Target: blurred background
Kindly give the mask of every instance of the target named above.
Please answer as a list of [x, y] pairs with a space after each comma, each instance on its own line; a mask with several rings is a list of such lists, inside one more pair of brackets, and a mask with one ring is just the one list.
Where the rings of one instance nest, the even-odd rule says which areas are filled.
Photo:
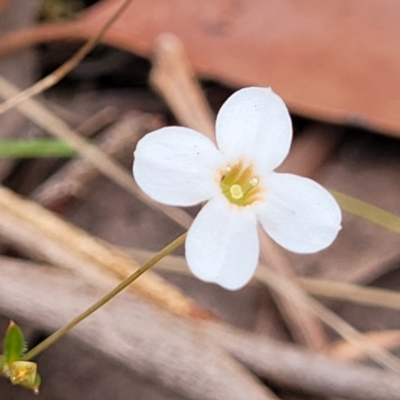
[[[335, 2], [274, 0], [134, 0], [99, 41], [95, 49], [55, 86], [37, 96], [35, 100], [130, 171], [133, 149], [142, 135], [161, 126], [184, 123], [178, 104], [186, 103], [185, 86], [179, 79], [180, 63], [188, 63], [214, 115], [230, 94], [244, 86], [269, 86], [285, 100], [292, 114], [295, 137], [291, 154], [281, 169], [313, 178], [327, 187], [392, 213], [391, 223], [373, 223], [365, 218], [372, 211], [359, 210], [363, 217], [344, 211], [343, 230], [331, 248], [314, 255], [286, 254], [292, 279], [305, 278], [303, 289], [313, 279], [384, 289], [386, 294], [396, 292], [400, 284], [400, 227], [394, 218], [400, 216], [400, 2], [388, 0], [342, 1]], [[7, 141], [49, 139], [52, 133], [14, 109], [0, 116], [0, 180], [4, 186], [51, 211], [95, 237], [126, 250], [158, 251], [182, 232], [182, 228], [90, 167], [77, 165], [77, 154], [64, 148], [62, 157], [45, 155], [45, 150], [4, 156], [2, 149]], [[162, 331], [154, 346], [165, 356], [162, 360], [144, 347], [141, 363], [133, 367], [122, 356], [99, 350], [102, 338], [96, 342], [97, 332], [88, 327], [83, 342], [76, 336], [66, 337], [37, 358], [43, 381], [40, 396], [43, 400], [97, 399], [144, 400], [179, 399], [225, 399], [223, 393], [190, 391], [190, 379], [178, 386], [174, 367], [167, 377], [158, 372], [183, 357], [183, 370], [190, 361], [172, 347], [163, 346]], [[1, 0], [0, 5], [0, 74], [22, 90], [49, 74], [75, 54], [85, 41], [96, 35], [124, 1], [118, 0]], [[255, 282], [235, 293], [198, 281], [183, 271], [161, 270], [161, 276], [179, 290], [212, 319], [275, 343], [301, 346], [305, 352], [327, 354], [333, 359], [370, 365], [374, 364], [345, 343], [333, 330], [318, 323], [319, 338], [300, 340], [293, 317], [263, 283]], [[46, 302], [59, 304], [59, 315], [71, 315], [82, 308], [81, 293], [94, 300], [102, 293], [94, 283], [75, 273], [58, 278], [67, 283], [57, 299], [45, 296], [32, 310], [17, 298], [8, 299], [4, 284], [15, 281], [14, 272], [30, 266], [8, 267], [13, 262], [52, 264], [44, 255], [27, 248], [9, 231], [0, 228], [0, 267], [3, 271], [0, 332], [5, 332], [10, 318], [18, 318], [31, 348], [49, 335], [62, 320], [40, 307]], [[324, 289], [317, 284], [317, 298], [369, 338], [370, 342], [396, 353], [400, 345], [399, 300], [378, 300], [371, 306], [352, 300], [337, 288]], [[149, 83], [153, 64], [164, 62], [155, 50], [161, 33], [173, 33], [181, 42], [185, 57], [177, 62], [177, 73], [168, 89]], [[145, 296], [125, 294], [115, 307], [128, 321], [123, 340], [110, 334], [109, 340], [124, 353], [133, 319], [143, 313], [151, 320], [158, 306]], [[268, 376], [260, 380], [246, 370], [256, 386], [272, 392], [258, 398], [292, 400], [334, 398], [329, 392], [301, 389]], [[46, 274], [21, 279], [17, 289], [26, 293], [26, 301], [47, 293]], [[21, 400], [30, 398], [33, 394], [2, 379], [0, 383], [0, 399]], [[196, 332], [197, 316], [171, 316], [165, 310], [164, 321], [186, 320], [181, 331]], [[195, 385], [207, 387], [206, 364], [191, 375]], [[132, 347], [140, 347], [141, 332], [135, 332]], [[248, 398], [238, 387], [236, 399]], [[378, 388], [369, 398], [382, 399]], [[217, 359], [225, 357], [216, 350], [209, 350]], [[227, 372], [219, 380], [233, 379]], [[0, 86], [0, 97], [9, 97]], [[195, 216], [196, 207], [187, 211]], [[0, 226], [7, 220], [0, 215]]]

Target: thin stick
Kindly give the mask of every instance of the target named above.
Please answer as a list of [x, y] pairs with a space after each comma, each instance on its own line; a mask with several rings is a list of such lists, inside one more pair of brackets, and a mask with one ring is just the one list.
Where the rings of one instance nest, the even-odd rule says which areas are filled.
[[195, 73], [189, 61], [181, 41], [175, 36], [171, 34], [162, 34], [157, 38], [153, 52], [153, 66], [151, 71], [150, 80], [152, 85], [165, 99], [176, 117], [182, 125], [187, 126], [200, 132], [215, 143], [214, 122], [214, 116], [196, 78]]
[[[323, 347], [328, 343], [328, 339], [325, 333], [323, 326], [318, 319], [298, 302], [294, 302], [286, 296], [282, 296], [281, 291], [272, 291], [272, 296], [281, 313], [285, 317], [285, 321], [290, 329], [290, 332], [297, 343], [305, 344], [309, 348], [317, 350]], [[285, 280], [292, 282], [293, 287], [296, 287], [295, 281], [296, 277], [291, 265], [278, 259], [273, 247], [271, 254], [270, 239], [263, 230], [259, 229], [260, 244], [262, 257], [269, 267], [273, 268]]]
[[146, 263], [102, 298], [93, 304], [83, 312], [74, 318], [67, 324], [54, 333], [38, 345], [25, 354], [22, 359], [26, 361], [35, 357], [57, 341], [78, 324], [103, 306], [121, 292], [144, 273], [157, 263], [157, 262], [183, 244], [186, 238], [187, 233], [186, 232], [167, 245]]
[[400, 293], [393, 291], [377, 288], [365, 287], [352, 284], [328, 280], [309, 278], [298, 278], [297, 281], [298, 285], [304, 290], [313, 295], [333, 299], [349, 301], [355, 303], [375, 307], [377, 306], [396, 310], [400, 310]]

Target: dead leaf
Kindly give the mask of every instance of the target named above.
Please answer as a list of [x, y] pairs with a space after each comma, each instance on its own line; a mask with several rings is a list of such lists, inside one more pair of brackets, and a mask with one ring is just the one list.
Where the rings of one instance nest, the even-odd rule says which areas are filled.
[[[178, 36], [183, 42], [191, 62], [200, 76], [216, 79], [234, 86], [255, 85], [272, 86], [288, 103], [293, 111], [311, 117], [339, 123], [354, 123], [400, 136], [400, 54], [398, 50], [400, 34], [400, 2], [394, 1], [364, 0], [361, 8], [358, 1], [341, 0], [330, 2], [307, 0], [300, 3], [287, 0], [248, 0], [244, 1], [212, 0], [173, 0], [166, 2], [162, 0], [135, 0], [108, 32], [105, 39], [108, 43], [148, 57], [157, 36], [164, 32], [171, 32]], [[91, 35], [98, 31], [107, 18], [114, 13], [122, 0], [104, 0], [82, 14], [77, 27]]]
[[[340, 0], [333, 2], [320, 2], [316, 0], [305, 0], [300, 3], [287, 0], [193, 0], [189, 2], [182, 0], [135, 0], [103, 38], [103, 42], [149, 58], [157, 35], [166, 32], [173, 33], [182, 40], [194, 69], [201, 77], [214, 79], [233, 86], [246, 86], [251, 85], [270, 86], [284, 98], [294, 113], [330, 122], [358, 125], [400, 137], [400, 74], [400, 55], [398, 48], [400, 33], [400, 2], [394, 1], [364, 0], [361, 7], [358, 1]], [[0, 55], [39, 42], [61, 40], [86, 39], [95, 35], [124, 0], [103, 0], [81, 14], [79, 19], [73, 22], [40, 26], [32, 30], [21, 31], [2, 39]]]
[[0, 0], [0, 13], [4, 7], [9, 3], [9, 0]]

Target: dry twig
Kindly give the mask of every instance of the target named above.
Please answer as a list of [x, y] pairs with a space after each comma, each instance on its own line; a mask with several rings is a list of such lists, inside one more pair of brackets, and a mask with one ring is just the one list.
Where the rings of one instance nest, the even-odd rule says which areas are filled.
[[[374, 368], [348, 364], [321, 355], [310, 353], [290, 345], [271, 341], [263, 336], [237, 330], [221, 325], [178, 318], [132, 296], [121, 295], [71, 332], [71, 336], [90, 348], [115, 360], [136, 372], [160, 383], [190, 399], [236, 399], [277, 399], [272, 394], [265, 390], [230, 358], [224, 350], [276, 386], [319, 396], [335, 396], [358, 400], [397, 400], [400, 392], [400, 381], [397, 376]], [[99, 297], [99, 290], [82, 282], [78, 278], [51, 268], [36, 268], [30, 263], [1, 258], [2, 276], [0, 296], [0, 311], [17, 320], [25, 321], [49, 331], [57, 328]]]
[[177, 37], [171, 34], [162, 34], [156, 41], [153, 53], [153, 65], [150, 78], [151, 83], [156, 90], [163, 96], [173, 112], [182, 125], [189, 127], [202, 133], [215, 143], [214, 120], [214, 116], [201, 89], [192, 67], [187, 57], [181, 42]]

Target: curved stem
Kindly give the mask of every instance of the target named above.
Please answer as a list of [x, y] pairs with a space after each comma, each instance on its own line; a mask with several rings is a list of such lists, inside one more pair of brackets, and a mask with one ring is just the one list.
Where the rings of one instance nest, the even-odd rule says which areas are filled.
[[73, 319], [67, 324], [58, 330], [38, 345], [25, 354], [21, 359], [25, 361], [30, 360], [35, 357], [57, 341], [74, 327], [112, 299], [143, 274], [153, 266], [160, 260], [184, 243], [187, 234], [186, 232], [166, 246], [146, 263], [118, 285], [111, 291], [80, 314]]
[[96, 46], [109, 28], [119, 17], [123, 13], [133, 0], [125, 0], [122, 4], [100, 30], [96, 35], [92, 37], [77, 51], [73, 57], [68, 60], [53, 72], [25, 90], [22, 91], [0, 104], [0, 114], [2, 114], [28, 98], [30, 98], [44, 91], [57, 83], [74, 68], [78, 65], [81, 60]]

